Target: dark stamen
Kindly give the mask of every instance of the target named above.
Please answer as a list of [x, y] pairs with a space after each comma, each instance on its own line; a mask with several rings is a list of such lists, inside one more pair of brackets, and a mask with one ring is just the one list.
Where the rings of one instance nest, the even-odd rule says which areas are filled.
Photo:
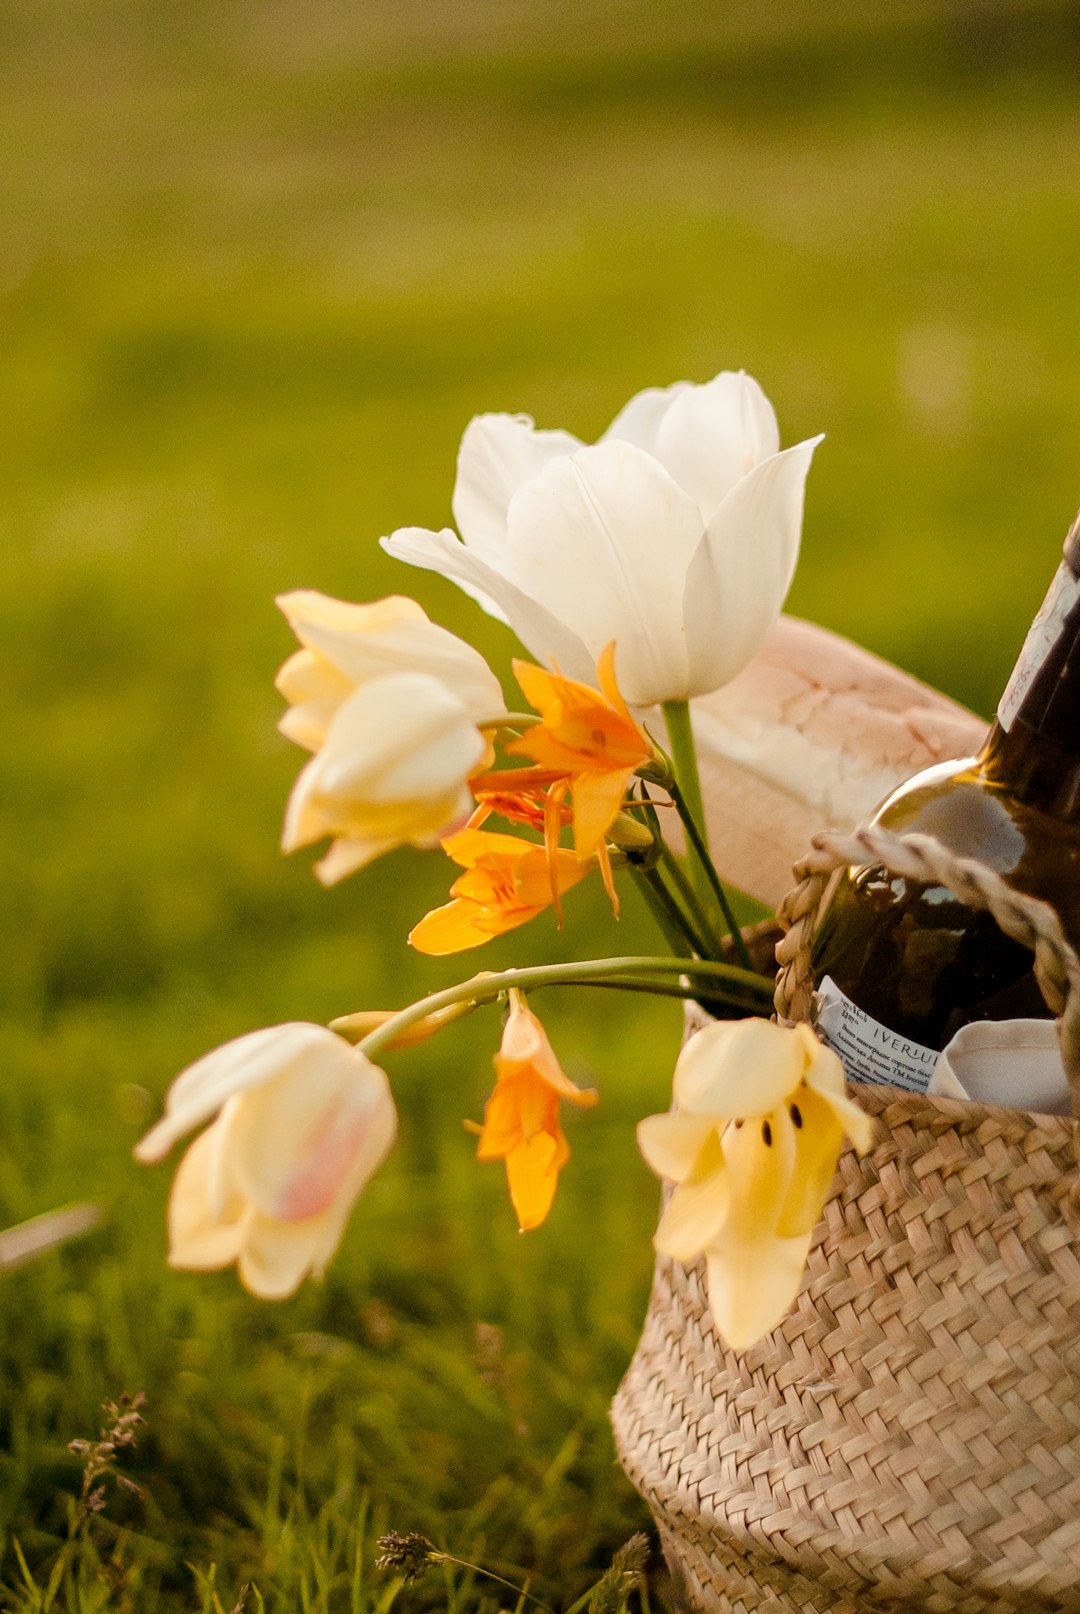
[[801, 1128], [803, 1124], [800, 1108], [795, 1104], [791, 1104], [790, 1109], [790, 1116], [796, 1128]]
[[766, 1147], [771, 1147], [772, 1141], [772, 1131], [770, 1123], [766, 1120], [763, 1124], [762, 1129], [762, 1137]]

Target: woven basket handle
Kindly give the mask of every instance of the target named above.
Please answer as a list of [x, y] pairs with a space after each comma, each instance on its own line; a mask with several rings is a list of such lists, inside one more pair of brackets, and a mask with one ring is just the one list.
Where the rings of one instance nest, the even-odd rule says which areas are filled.
[[869, 826], [849, 834], [827, 831], [813, 837], [810, 851], [795, 864], [793, 872], [798, 883], [777, 909], [777, 920], [786, 933], [777, 946], [778, 972], [775, 997], [777, 1018], [786, 1023], [809, 1018], [813, 988], [811, 950], [824, 896], [834, 871], [848, 865], [882, 865], [892, 874], [928, 885], [942, 885], [967, 906], [989, 912], [1004, 933], [1034, 952], [1034, 973], [1048, 1005], [1057, 1017], [1063, 1063], [1069, 1080], [1073, 1116], [1080, 1120], [1080, 961], [1064, 936], [1057, 915], [1049, 904], [1011, 889], [997, 873], [975, 860], [954, 855], [933, 838], [922, 834], [897, 835]]

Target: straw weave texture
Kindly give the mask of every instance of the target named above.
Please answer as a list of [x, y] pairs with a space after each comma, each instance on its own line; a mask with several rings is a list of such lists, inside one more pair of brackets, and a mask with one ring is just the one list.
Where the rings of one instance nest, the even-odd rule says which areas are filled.
[[[875, 1146], [864, 1159], [845, 1151], [796, 1305], [773, 1333], [739, 1356], [725, 1349], [711, 1321], [702, 1259], [688, 1267], [660, 1258], [641, 1342], [612, 1408], [622, 1466], [652, 1507], [683, 1601], [710, 1614], [756, 1610], [859, 1614], [886, 1609], [945, 1614], [1080, 1614], [1080, 1124], [1072, 1120], [860, 1086], [858, 1100], [879, 1121]], [[996, 916], [1009, 931], [1036, 925], [1046, 989], [1067, 1005], [1066, 1043], [1080, 997], [1071, 990], [1080, 973], [1050, 910], [1009, 893], [1021, 915]], [[829, 869], [856, 859], [852, 838], [822, 836], [786, 909], [812, 924]], [[804, 939], [790, 937], [777, 995], [781, 1018], [805, 987], [796, 959]], [[902, 861], [909, 853], [872, 833], [874, 861]], [[943, 852], [935, 870], [952, 886], [971, 877]], [[1006, 899], [992, 874], [974, 904], [992, 907]], [[688, 1013], [688, 1034], [705, 1021], [695, 1008]], [[806, 883], [815, 880], [818, 895], [807, 903]]]

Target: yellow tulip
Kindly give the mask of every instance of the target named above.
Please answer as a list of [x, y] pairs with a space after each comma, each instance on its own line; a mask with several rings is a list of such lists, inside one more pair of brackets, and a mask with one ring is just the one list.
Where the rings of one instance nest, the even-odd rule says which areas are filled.
[[348, 604], [311, 591], [298, 591], [277, 600], [303, 646], [282, 667], [276, 684], [291, 705], [280, 724], [283, 733], [315, 754], [296, 780], [286, 812], [282, 849], [289, 852], [329, 836], [334, 843], [315, 871], [324, 884], [332, 884], [389, 850], [406, 843], [428, 848], [464, 824], [474, 804], [466, 780], [491, 759], [490, 742], [478, 725], [505, 712], [500, 686], [481, 656], [463, 641], [429, 621], [420, 606], [408, 598], [392, 597], [369, 604]]
[[286, 810], [282, 847], [287, 853], [331, 835], [334, 845], [316, 867], [317, 876], [328, 886], [402, 843], [428, 848], [466, 823], [474, 804], [467, 781], [490, 754], [489, 743], [454, 694], [427, 673], [390, 674], [354, 690], [331, 717], [323, 743], [298, 776]]
[[645, 1118], [638, 1126], [639, 1145], [650, 1167], [676, 1184], [654, 1239], [657, 1250], [683, 1262], [706, 1256], [710, 1308], [718, 1328], [731, 1349], [746, 1349], [779, 1323], [798, 1293], [814, 1226], [822, 1213], [845, 1134], [862, 1153], [871, 1145], [872, 1120], [847, 1097], [842, 1065], [805, 1024], [787, 1029], [760, 1019], [712, 1023], [690, 1039], [679, 1058], [674, 1079], [675, 1111]]
[[419, 603], [399, 595], [364, 604], [343, 602], [308, 589], [281, 595], [276, 601], [303, 647], [281, 667], [275, 684], [291, 705], [278, 726], [285, 735], [312, 752], [324, 745], [332, 718], [352, 691], [390, 674], [406, 672], [423, 673], [438, 680], [477, 721], [503, 711], [502, 689], [480, 654], [453, 634], [429, 620]]
[[277, 1299], [291, 1294], [307, 1274], [320, 1274], [336, 1250], [356, 1198], [388, 1152], [396, 1133], [396, 1112], [385, 1073], [325, 1027], [294, 1022], [247, 1034], [211, 1052], [178, 1076], [167, 1094], [165, 1116], [136, 1147], [136, 1157], [145, 1163], [161, 1159], [182, 1135], [211, 1120], [183, 1157], [174, 1180], [168, 1215], [171, 1266], [197, 1270], [216, 1269], [236, 1262], [243, 1285], [260, 1298]]

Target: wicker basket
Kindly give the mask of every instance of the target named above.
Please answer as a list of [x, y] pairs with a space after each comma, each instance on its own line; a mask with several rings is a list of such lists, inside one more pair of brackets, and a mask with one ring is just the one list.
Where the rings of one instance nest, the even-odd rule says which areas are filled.
[[[702, 1260], [688, 1267], [660, 1258], [641, 1342], [612, 1407], [621, 1463], [652, 1508], [682, 1601], [709, 1614], [755, 1610], [861, 1614], [884, 1610], [1080, 1614], [1080, 1124], [1072, 1120], [862, 1086], [859, 1101], [880, 1120], [876, 1145], [863, 1160], [846, 1150], [795, 1307], [773, 1333], [739, 1356], [725, 1349], [711, 1322]], [[1080, 1109], [1080, 970], [1049, 908], [1011, 892], [989, 871], [948, 854], [931, 840], [865, 831], [854, 837], [819, 836], [780, 915], [791, 927], [780, 947], [779, 1017], [802, 1017], [809, 1007], [808, 941], [831, 870], [848, 863], [885, 863], [904, 876], [947, 885], [966, 901], [991, 910], [1004, 930], [1035, 949], [1042, 990], [1058, 1012], [1076, 1111]], [[687, 1031], [704, 1022], [694, 1009]]]

